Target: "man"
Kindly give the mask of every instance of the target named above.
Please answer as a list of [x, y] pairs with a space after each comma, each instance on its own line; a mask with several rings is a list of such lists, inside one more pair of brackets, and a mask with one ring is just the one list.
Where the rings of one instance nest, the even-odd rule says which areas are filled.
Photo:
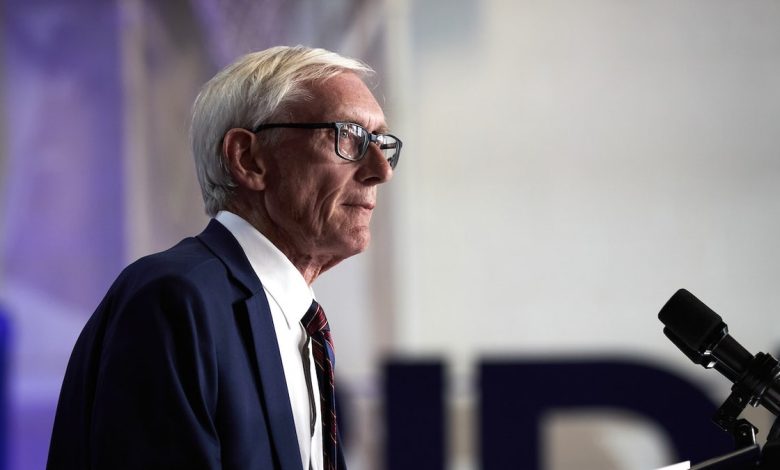
[[329, 470], [345, 468], [332, 397], [332, 344], [322, 311], [314, 301], [310, 285], [321, 273], [366, 248], [370, 238], [369, 225], [379, 185], [389, 180], [400, 155], [401, 141], [388, 133], [383, 112], [361, 78], [372, 71], [364, 64], [327, 51], [300, 47], [279, 47], [247, 55], [219, 73], [205, 85], [194, 105], [191, 133], [192, 146], [207, 213], [214, 218], [200, 235], [131, 264], [117, 279], [85, 327], [75, 347], [63, 382], [47, 465], [51, 469], [189, 468]]

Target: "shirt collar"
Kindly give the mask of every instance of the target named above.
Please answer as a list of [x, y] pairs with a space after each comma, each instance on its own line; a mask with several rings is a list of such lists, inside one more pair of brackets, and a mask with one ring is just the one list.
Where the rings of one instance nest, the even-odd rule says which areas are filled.
[[234, 236], [244, 251], [251, 265], [261, 282], [266, 292], [279, 306], [287, 322], [288, 329], [298, 325], [301, 319], [311, 305], [314, 295], [312, 290], [303, 277], [288, 258], [259, 231], [241, 217], [231, 212], [223, 210], [218, 212], [215, 218], [227, 228]]

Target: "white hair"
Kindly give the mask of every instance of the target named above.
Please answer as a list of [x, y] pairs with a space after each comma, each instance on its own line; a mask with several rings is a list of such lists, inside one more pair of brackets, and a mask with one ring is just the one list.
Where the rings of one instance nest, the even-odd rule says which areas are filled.
[[243, 128], [252, 129], [274, 117], [288, 105], [311, 97], [306, 85], [330, 78], [342, 72], [352, 72], [364, 77], [375, 72], [369, 66], [360, 61], [322, 49], [299, 46], [291, 47], [281, 46], [245, 55], [219, 72], [203, 86], [193, 106], [190, 134], [191, 145], [207, 214], [212, 217], [220, 210], [226, 208], [235, 186], [222, 153], [222, 140], [227, 131], [233, 128]]

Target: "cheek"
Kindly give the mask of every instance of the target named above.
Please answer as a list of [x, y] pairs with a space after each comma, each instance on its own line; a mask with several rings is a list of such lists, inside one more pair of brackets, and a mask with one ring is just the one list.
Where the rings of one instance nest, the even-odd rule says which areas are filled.
[[288, 218], [292, 220], [302, 228], [307, 227], [316, 231], [320, 232], [337, 220], [343, 217], [343, 213], [341, 205], [342, 193], [338, 187], [325, 186], [326, 182], [312, 180], [302, 181], [284, 188], [277, 201], [277, 207], [286, 214]]
[[346, 189], [348, 182], [334, 177], [329, 178], [320, 178], [317, 183], [310, 185], [309, 190], [309, 204], [314, 213], [321, 214], [322, 217], [327, 218], [342, 215], [344, 208], [342, 205], [345, 201]]
[[274, 204], [278, 210], [285, 213], [286, 217], [295, 221], [300, 224], [321, 230], [325, 230], [325, 226], [344, 223], [343, 219], [350, 217], [344, 210], [342, 205], [349, 194], [351, 179], [353, 175], [349, 168], [337, 162], [318, 163], [308, 160], [305, 166], [300, 166], [280, 168], [278, 183], [271, 189], [274, 194]]

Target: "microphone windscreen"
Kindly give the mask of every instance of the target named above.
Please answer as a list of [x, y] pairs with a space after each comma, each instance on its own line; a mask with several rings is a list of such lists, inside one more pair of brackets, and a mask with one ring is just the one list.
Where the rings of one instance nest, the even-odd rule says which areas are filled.
[[721, 317], [688, 291], [684, 289], [680, 289], [673, 295], [660, 311], [658, 316], [662, 323], [680, 340], [692, 349], [701, 352], [712, 347], [726, 332], [726, 326]]

